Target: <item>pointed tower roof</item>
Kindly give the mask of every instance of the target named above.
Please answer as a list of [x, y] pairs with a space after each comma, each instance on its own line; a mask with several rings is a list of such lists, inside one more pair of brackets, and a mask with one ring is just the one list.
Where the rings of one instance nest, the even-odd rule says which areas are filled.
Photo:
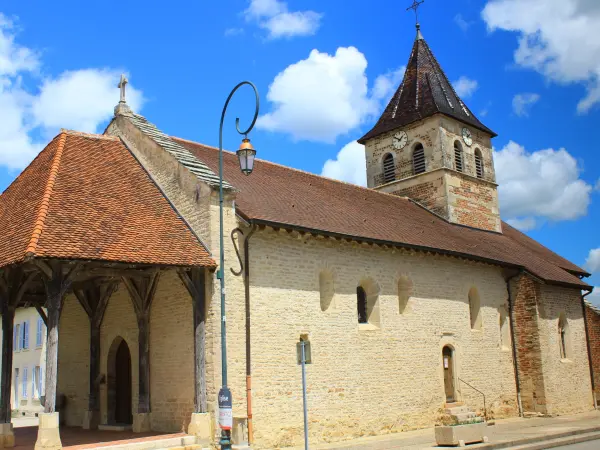
[[377, 123], [368, 133], [357, 141], [363, 143], [370, 138], [428, 117], [438, 113], [444, 114], [466, 123], [495, 137], [495, 133], [479, 121], [457, 94], [433, 54], [423, 36], [417, 23], [417, 34], [407, 66], [403, 81], [387, 106]]

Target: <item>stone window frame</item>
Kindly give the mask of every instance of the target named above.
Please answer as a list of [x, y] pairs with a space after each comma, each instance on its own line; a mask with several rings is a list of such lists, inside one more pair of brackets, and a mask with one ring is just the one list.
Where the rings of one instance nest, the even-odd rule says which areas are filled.
[[571, 349], [570, 346], [570, 328], [568, 319], [564, 311], [559, 314], [557, 326], [559, 350], [560, 358], [562, 362], [570, 362]]
[[357, 317], [358, 315], [358, 302], [359, 288], [364, 291], [366, 298], [366, 322], [358, 322], [359, 330], [379, 330], [381, 327], [381, 316], [380, 299], [381, 289], [378, 283], [371, 277], [365, 277], [357, 284]]
[[469, 318], [471, 331], [483, 331], [483, 322], [481, 308], [481, 298], [479, 290], [476, 286], [471, 286], [468, 292]]
[[411, 278], [406, 274], [398, 274], [395, 285], [397, 289], [398, 299], [399, 314], [404, 315], [410, 311], [409, 307], [409, 303], [410, 299], [413, 295], [414, 291], [414, 284]]
[[[319, 292], [320, 304], [320, 308], [322, 312], [326, 312], [334, 309], [335, 305], [334, 301], [335, 293], [335, 278], [334, 274], [332, 270], [328, 268], [323, 268], [325, 269], [320, 270], [318, 276]], [[325, 289], [328, 284], [330, 286], [328, 290]]]
[[[411, 154], [411, 160], [413, 176], [428, 172], [427, 171], [427, 159], [425, 153], [425, 146], [420, 142], [418, 141], [413, 144]], [[422, 171], [417, 172], [417, 167], [415, 163], [415, 153], [420, 149], [422, 153], [423, 164], [422, 162], [423, 167]]]
[[[383, 183], [385, 184], [390, 183], [396, 181], [396, 169], [395, 167], [396, 163], [396, 159], [393, 153], [389, 152], [382, 157], [381, 163], [383, 178]], [[391, 171], [386, 170], [386, 163], [390, 158], [392, 162]]]

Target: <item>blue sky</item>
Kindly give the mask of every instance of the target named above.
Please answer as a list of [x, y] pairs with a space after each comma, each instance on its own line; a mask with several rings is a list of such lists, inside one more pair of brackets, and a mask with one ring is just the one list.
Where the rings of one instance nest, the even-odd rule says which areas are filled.
[[[404, 11], [411, 1], [393, 1], [235, 0], [219, 2], [101, 2], [28, 2], [5, 0], [0, 9], [0, 142], [0, 192], [61, 127], [101, 133], [118, 99], [117, 79], [122, 70], [129, 74], [129, 103], [167, 133], [216, 146], [221, 108], [231, 88], [244, 78], [253, 81], [261, 92], [261, 120], [251, 136], [261, 158], [317, 173], [325, 173], [351, 182], [364, 183], [364, 155], [355, 140], [368, 130], [399, 83], [415, 37], [414, 14]], [[600, 116], [600, 4], [593, 0], [464, 0], [452, 1], [427, 0], [419, 10], [423, 34], [451, 81], [480, 120], [500, 135], [494, 141], [502, 214], [545, 245], [597, 274], [589, 280], [600, 287], [600, 244], [598, 225], [600, 221], [600, 166], [596, 161], [596, 133]], [[240, 141], [233, 130], [235, 117], [250, 119], [254, 101], [249, 90], [238, 93], [229, 109], [225, 145], [234, 149]]]

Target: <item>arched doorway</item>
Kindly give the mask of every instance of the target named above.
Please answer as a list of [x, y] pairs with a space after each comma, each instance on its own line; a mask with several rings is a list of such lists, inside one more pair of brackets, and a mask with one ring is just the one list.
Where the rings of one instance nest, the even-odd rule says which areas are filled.
[[454, 351], [452, 347], [448, 346], [444, 346], [442, 351], [443, 357], [444, 385], [445, 389], [446, 403], [452, 403], [456, 401], [455, 388], [454, 363]]
[[108, 356], [108, 390], [107, 394], [108, 418], [108, 422], [112, 424], [132, 424], [132, 381], [131, 356], [129, 348], [125, 340], [118, 336], [113, 342], [110, 348]]

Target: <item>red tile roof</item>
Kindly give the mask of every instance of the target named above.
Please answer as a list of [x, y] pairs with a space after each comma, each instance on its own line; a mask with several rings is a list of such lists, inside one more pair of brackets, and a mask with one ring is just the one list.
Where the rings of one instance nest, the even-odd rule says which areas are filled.
[[159, 265], [215, 267], [215, 263], [206, 249], [169, 203], [130, 152], [118, 138], [62, 131], [0, 196], [0, 267], [20, 262], [30, 258], [51, 258], [104, 261]]
[[[547, 282], [582, 287], [589, 286], [571, 272], [582, 275], [586, 272], [503, 222], [503, 234], [489, 232], [452, 224], [406, 198], [383, 193], [330, 179], [260, 160], [256, 160], [254, 172], [248, 177], [240, 172], [235, 153], [224, 152], [224, 177], [239, 190], [236, 200], [236, 209], [241, 216], [256, 223], [285, 226], [343, 237], [351, 237], [360, 240], [385, 243], [466, 257], [512, 267], [522, 268]], [[176, 138], [172, 138], [191, 151], [214, 171], [218, 171], [218, 149]]]

